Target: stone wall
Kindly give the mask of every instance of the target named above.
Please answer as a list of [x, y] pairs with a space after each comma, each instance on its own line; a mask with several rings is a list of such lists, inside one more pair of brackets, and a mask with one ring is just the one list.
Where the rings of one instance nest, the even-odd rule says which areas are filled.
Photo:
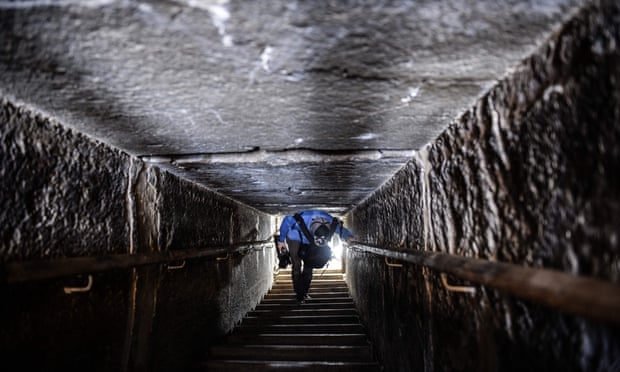
[[[79, 257], [99, 257], [103, 260], [122, 259], [137, 254], [145, 256], [164, 252], [193, 250], [198, 252], [223, 247], [248, 246], [241, 254], [206, 257], [174, 262], [66, 276], [59, 275], [48, 279], [12, 282], [9, 270], [3, 270], [0, 307], [0, 354], [6, 363], [46, 370], [182, 370], [204, 357], [209, 343], [233, 328], [272, 285], [271, 270], [275, 261], [272, 238], [275, 227], [272, 217], [144, 163], [140, 160], [67, 128], [42, 114], [4, 98], [0, 101], [0, 260], [3, 269], [14, 263], [48, 262], [50, 267], [64, 260]], [[63, 288], [84, 286], [90, 274], [93, 280], [90, 291], [65, 294]]]
[[[395, 177], [346, 216], [361, 240], [370, 244], [400, 250], [442, 251], [447, 253], [554, 270], [620, 283], [620, 250], [617, 231], [620, 224], [620, 40], [620, 10], [616, 1], [596, 1], [585, 7], [546, 42], [537, 52], [518, 66], [413, 159]], [[387, 370], [450, 371], [519, 370], [620, 371], [620, 339], [617, 327], [564, 313], [478, 285], [476, 294], [449, 292], [443, 286], [436, 271], [405, 263], [402, 268], [387, 266], [381, 257], [349, 250], [346, 263], [351, 290]], [[470, 285], [457, 278], [448, 278], [453, 284]], [[364, 280], [378, 275], [382, 280]]]

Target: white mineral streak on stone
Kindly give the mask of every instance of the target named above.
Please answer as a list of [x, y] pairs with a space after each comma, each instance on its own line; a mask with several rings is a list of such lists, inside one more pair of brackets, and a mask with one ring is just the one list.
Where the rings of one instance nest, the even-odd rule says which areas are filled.
[[147, 181], [146, 190], [148, 193], [148, 201], [149, 213], [152, 213], [152, 227], [148, 238], [156, 240], [148, 243], [156, 247], [158, 243], [157, 238], [161, 229], [161, 218], [159, 204], [161, 200], [161, 196], [158, 189], [159, 181], [158, 174], [153, 167], [148, 166], [146, 170], [147, 172]]
[[419, 94], [420, 88], [421, 87], [411, 87], [408, 89], [408, 93], [406, 97], [401, 98], [401, 102], [405, 103], [409, 103], [410, 102]]
[[577, 256], [572, 246], [568, 246], [567, 250], [566, 251], [566, 257], [570, 265], [570, 269], [571, 273], [575, 275], [579, 275], [579, 261]]
[[423, 208], [424, 236], [424, 251], [434, 251], [434, 243], [432, 227], [431, 210], [431, 203], [430, 178], [429, 174], [432, 166], [428, 158], [430, 145], [426, 144], [421, 150], [417, 152], [417, 159], [421, 165], [422, 172], [421, 177]]
[[206, 110], [214, 115], [220, 124], [225, 125], [227, 125], [227, 123], [223, 120], [221, 116], [216, 110], [210, 108]]
[[405, 246], [407, 242], [408, 229], [407, 228], [407, 220], [406, 218], [402, 218], [401, 221], [401, 238], [399, 242], [399, 247], [405, 247]]
[[594, 54], [599, 55], [599, 56], [604, 54], [604, 50], [603, 43], [601, 39], [597, 39], [593, 44], [592, 42], [591, 50]]
[[[444, 215], [445, 213], [444, 224], [444, 232], [447, 240], [448, 250], [449, 254], [457, 254], [456, 249], [456, 237], [454, 231], [454, 221], [452, 217], [452, 208], [445, 208]], [[443, 199], [447, 201], [449, 196], [445, 195]]]
[[[27, 154], [26, 143], [26, 138], [23, 132], [24, 131], [18, 131], [15, 135], [13, 145], [18, 149], [20, 154]], [[37, 151], [42, 152], [42, 145], [40, 141], [36, 141], [34, 144], [36, 147]]]
[[514, 338], [514, 334], [512, 326], [511, 311], [508, 304], [507, 304], [505, 300], [503, 306], [504, 304], [505, 312], [504, 310], [505, 327], [504, 327], [508, 334], [510, 338]]
[[125, 197], [127, 212], [126, 214], [128, 219], [127, 223], [129, 228], [129, 254], [135, 253], [134, 240], [134, 213], [135, 205], [134, 196], [132, 192], [133, 178], [134, 159], [130, 157], [128, 170], [127, 175], [127, 188]]
[[374, 139], [379, 137], [380, 136], [374, 133], [365, 133], [358, 136], [352, 138], [352, 139], [361, 140], [369, 140]]
[[[153, 13], [153, 9], [151, 5], [149, 4], [141, 3], [138, 5], [138, 9], [143, 12], [148, 13]], [[136, 47], [138, 47], [137, 45]]]
[[504, 142], [501, 130], [502, 128], [502, 118], [499, 114], [489, 97], [489, 106], [491, 113], [492, 128], [492, 132], [496, 140], [497, 146], [497, 153], [508, 171], [510, 168], [510, 163], [504, 147]]
[[294, 140], [294, 142], [297, 146], [298, 145], [304, 142], [304, 139], [302, 138], [298, 138]]
[[256, 74], [261, 68], [268, 73], [272, 72], [269, 65], [273, 51], [273, 48], [270, 46], [266, 46], [263, 50], [259, 58], [259, 62], [255, 63], [255, 67], [249, 72], [248, 77], [248, 82], [247, 86], [248, 88], [254, 84], [256, 79], [255, 78]]
[[[493, 184], [490, 174], [492, 167], [489, 163], [484, 151], [479, 145], [476, 149], [481, 175], [480, 179], [482, 180], [478, 187], [483, 193], [486, 204], [484, 209], [488, 211], [485, 217], [488, 222], [488, 226], [485, 232], [486, 242], [490, 253], [489, 257], [495, 257], [497, 248], [493, 232], [499, 232], [498, 222], [499, 218], [499, 212], [496, 200], [500, 192], [499, 187], [501, 178], [501, 174], [495, 174], [498, 184]], [[501, 160], [508, 170], [510, 167], [509, 161], [504, 149], [503, 140], [501, 134], [501, 117], [489, 101], [489, 108], [491, 119], [490, 128], [496, 143], [496, 154]], [[479, 248], [477, 245], [472, 245], [476, 256], [480, 255]], [[485, 128], [480, 128], [482, 133]], [[482, 110], [479, 105], [478, 110]]]
[[294, 82], [298, 82], [303, 80], [307, 78], [306, 74], [300, 71], [295, 71], [291, 72], [288, 72], [282, 73], [286, 75], [284, 79], [287, 81]]
[[210, 13], [213, 23], [217, 29], [219, 34], [221, 37], [221, 41], [223, 45], [229, 47], [233, 45], [233, 40], [231, 35], [227, 34], [226, 29], [226, 23], [230, 18], [230, 13], [225, 5], [228, 4], [228, 0], [184, 0], [189, 6], [205, 10]]
[[273, 48], [270, 46], [266, 46], [261, 54], [260, 58], [262, 67], [266, 72], [270, 72], [270, 68], [269, 65], [273, 51]]
[[545, 89], [543, 96], [544, 101], [548, 101], [552, 93], [564, 94], [563, 86], [559, 85], [551, 85]]
[[13, 233], [12, 238], [11, 236], [11, 241], [8, 248], [7, 255], [12, 255], [16, 253], [22, 245], [22, 234], [20, 229], [16, 228]]

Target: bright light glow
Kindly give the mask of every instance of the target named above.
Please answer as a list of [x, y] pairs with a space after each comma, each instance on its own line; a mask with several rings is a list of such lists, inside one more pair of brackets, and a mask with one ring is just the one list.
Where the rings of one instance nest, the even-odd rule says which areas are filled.
[[339, 261], [342, 257], [342, 253], [343, 247], [342, 242], [339, 237], [339, 236], [335, 235], [332, 237], [331, 244], [333, 257]]

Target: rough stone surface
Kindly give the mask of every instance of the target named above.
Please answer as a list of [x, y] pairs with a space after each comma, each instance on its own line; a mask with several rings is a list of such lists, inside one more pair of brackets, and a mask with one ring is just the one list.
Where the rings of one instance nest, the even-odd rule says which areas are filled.
[[[145, 163], [134, 157], [60, 125], [48, 117], [2, 99], [0, 110], [0, 185], [2, 209], [0, 213], [0, 295], [7, 301], [0, 301], [0, 353], [7, 364], [35, 370], [91, 370], [95, 371], [188, 369], [202, 358], [211, 342], [233, 328], [270, 288], [273, 280], [271, 270], [275, 262], [273, 245], [274, 217]], [[248, 249], [225, 260], [214, 257], [186, 261], [183, 268], [175, 269], [181, 262], [78, 275], [23, 283], [5, 283], [4, 264], [46, 260], [54, 262], [70, 257], [102, 257], [119, 254], [147, 254], [171, 250], [220, 248], [234, 245], [246, 245]], [[85, 287], [89, 274], [93, 279], [91, 290], [65, 295], [64, 287]], [[268, 243], [259, 252], [250, 243]]]
[[263, 175], [270, 164], [238, 161], [236, 170], [216, 162], [195, 164], [193, 171], [175, 165], [174, 160], [193, 154], [238, 154], [240, 158], [253, 148], [274, 151], [297, 149], [355, 152], [361, 150], [417, 150], [440, 134], [455, 116], [467, 109], [516, 63], [530, 54], [538, 43], [561, 24], [585, 0], [507, 1], [476, 0], [458, 1], [271, 1], [267, 2], [174, 0], [161, 2], [140, 2], [85, 0], [37, 0], [25, 2], [0, 2], [0, 93], [44, 111], [61, 122], [136, 156], [162, 155], [169, 159], [170, 170], [235, 198], [270, 213], [286, 213], [297, 209], [322, 205], [342, 214], [386, 181], [408, 158], [397, 159], [386, 168], [382, 162], [346, 161], [338, 165], [314, 163], [331, 176], [314, 183], [307, 183], [306, 162], [292, 162], [277, 169], [273, 177]]
[[1, 99], [0, 104], [0, 236], [0, 261], [44, 259], [102, 254], [128, 253], [129, 237], [132, 222], [127, 210], [126, 199], [130, 159], [127, 155], [106, 146], [74, 131], [63, 128], [59, 123]]
[[157, 187], [161, 194], [159, 200], [159, 214], [160, 240], [159, 245], [161, 250], [196, 248], [212, 246], [225, 246], [231, 244], [247, 243], [268, 240], [272, 237], [274, 227], [272, 218], [268, 215], [243, 205], [233, 200], [213, 192], [198, 184], [186, 181], [166, 172], [161, 172]]
[[[535, 53], [466, 112], [436, 140], [421, 150], [408, 166], [347, 216], [355, 231], [370, 244], [402, 249], [435, 251], [544, 268], [620, 283], [620, 251], [616, 231], [620, 221], [620, 179], [616, 171], [620, 165], [620, 154], [617, 144], [620, 137], [620, 36], [618, 3], [613, 1], [599, 1], [587, 7]], [[386, 266], [380, 258], [351, 251], [346, 262], [353, 295], [389, 370], [542, 370], [593, 371], [618, 370], [620, 339], [615, 327], [580, 317], [568, 315], [482, 287], [473, 295], [445, 291], [435, 271], [406, 264], [400, 269]], [[368, 281], [367, 277], [381, 277], [384, 281]], [[452, 284], [469, 285], [453, 277]], [[414, 215], [408, 216], [402, 210], [410, 209]], [[372, 222], [382, 219], [380, 227]]]
[[[257, 251], [252, 248], [239, 254], [218, 256], [183, 262], [174, 262], [159, 268], [151, 283], [142, 286], [143, 290], [152, 290], [152, 297], [157, 299], [152, 313], [139, 314], [138, 328], [152, 321], [152, 331], [136, 342], [146, 342], [149, 348], [143, 352], [142, 361], [138, 360], [134, 365], [156, 371], [184, 370], [191, 368], [204, 358], [208, 346], [234, 327], [250, 309], [254, 308], [271, 286], [273, 281], [272, 268], [275, 263], [274, 250], [272, 245]], [[272, 236], [275, 229], [273, 217], [248, 207], [196, 184], [150, 166], [144, 165], [148, 181], [144, 189], [152, 189], [153, 195], [147, 200], [153, 213], [150, 226], [155, 228], [151, 249], [156, 251], [220, 248], [224, 246], [265, 242], [273, 245]], [[133, 353], [142, 354], [137, 346]], [[175, 269], [179, 264], [185, 267]]]
[[273, 279], [271, 273], [275, 261], [272, 248], [257, 252], [252, 252], [244, 256], [238, 255], [224, 261], [209, 259], [198, 262], [187, 262], [185, 268], [165, 270], [162, 274], [157, 296], [159, 300], [152, 337], [151, 370], [156, 371], [189, 370], [199, 361], [204, 360], [209, 346], [221, 339], [222, 335], [230, 331], [239, 322], [249, 309], [253, 308], [271, 286]]
[[[398, 249], [403, 249], [407, 247], [423, 248], [424, 234], [423, 225], [424, 209], [423, 188], [421, 176], [423, 171], [417, 162], [410, 161], [380, 189], [381, 193], [375, 193], [361, 203], [360, 207], [355, 209], [355, 213], [347, 215], [347, 221], [354, 226], [365, 226], [369, 222], [373, 223], [372, 229], [364, 227], [364, 241], [371, 245], [386, 245]], [[394, 221], [394, 223], [387, 223], [383, 221]]]

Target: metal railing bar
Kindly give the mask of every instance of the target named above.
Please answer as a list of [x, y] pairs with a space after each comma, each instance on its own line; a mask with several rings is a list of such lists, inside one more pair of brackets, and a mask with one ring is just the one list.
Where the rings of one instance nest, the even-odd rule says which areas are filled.
[[523, 299], [529, 300], [552, 307], [560, 311], [586, 317], [605, 322], [620, 324], [620, 284], [589, 277], [578, 276], [557, 270], [525, 267], [514, 264], [504, 263], [460, 256], [439, 252], [415, 251], [398, 251], [351, 242], [350, 246], [358, 250], [407, 262], [428, 267], [437, 271], [450, 274], [473, 283], [481, 284], [510, 294]]
[[120, 254], [104, 256], [76, 257], [48, 260], [42, 260], [5, 263], [1, 271], [4, 277], [0, 278], [0, 282], [11, 283], [57, 278], [79, 274], [92, 273], [143, 266], [174, 262], [202, 258], [234, 254], [246, 250], [248, 246], [268, 245], [272, 246], [274, 241], [270, 240], [216, 247], [210, 247], [202, 249], [187, 249], [139, 254]]

